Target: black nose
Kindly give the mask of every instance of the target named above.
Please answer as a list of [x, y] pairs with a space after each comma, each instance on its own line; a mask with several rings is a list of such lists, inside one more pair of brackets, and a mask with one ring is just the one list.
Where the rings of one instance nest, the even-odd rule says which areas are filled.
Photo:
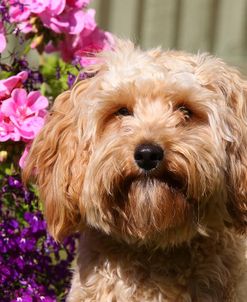
[[134, 154], [134, 158], [138, 166], [143, 169], [147, 171], [156, 168], [164, 156], [164, 152], [162, 148], [160, 146], [151, 144], [142, 144], [138, 146], [137, 147]]

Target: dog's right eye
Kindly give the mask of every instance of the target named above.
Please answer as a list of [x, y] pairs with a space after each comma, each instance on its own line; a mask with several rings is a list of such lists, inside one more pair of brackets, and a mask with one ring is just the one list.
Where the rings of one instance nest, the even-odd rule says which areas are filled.
[[129, 108], [124, 107], [120, 108], [117, 112], [116, 110], [115, 115], [120, 116], [125, 116], [132, 115], [132, 113], [127, 109]]

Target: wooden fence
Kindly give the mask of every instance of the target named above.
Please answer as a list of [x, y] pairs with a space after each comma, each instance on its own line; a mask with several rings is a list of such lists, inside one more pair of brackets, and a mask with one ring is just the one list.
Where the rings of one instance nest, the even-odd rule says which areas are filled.
[[224, 59], [230, 63], [236, 65], [247, 74], [247, 0], [94, 0], [90, 6], [96, 9], [96, 18], [100, 26], [109, 31], [123, 38], [127, 38], [131, 39], [145, 48], [154, 47], [160, 45], [165, 49], [178, 49], [192, 52], [205, 51], [212, 53]]

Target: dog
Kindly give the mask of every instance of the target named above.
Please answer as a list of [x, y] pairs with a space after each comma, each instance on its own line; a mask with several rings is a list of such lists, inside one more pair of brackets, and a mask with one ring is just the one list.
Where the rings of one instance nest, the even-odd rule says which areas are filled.
[[33, 175], [44, 203], [44, 211], [50, 233], [58, 241], [75, 232], [80, 232], [77, 261], [67, 302], [127, 302], [147, 301], [152, 302], [244, 302], [247, 298], [246, 230], [247, 222], [247, 83], [237, 71], [219, 59], [207, 54], [194, 55], [177, 51], [162, 52], [159, 48], [143, 51], [131, 42], [119, 40], [113, 50], [100, 55], [98, 64], [88, 68], [87, 73], [97, 73], [92, 77], [78, 82], [72, 89], [59, 95], [50, 111], [44, 127], [33, 142], [23, 174], [26, 181]]

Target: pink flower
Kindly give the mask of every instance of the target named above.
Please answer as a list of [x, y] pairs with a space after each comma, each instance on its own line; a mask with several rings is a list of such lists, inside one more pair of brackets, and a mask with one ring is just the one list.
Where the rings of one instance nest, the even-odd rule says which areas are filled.
[[[98, 28], [95, 21], [95, 10], [91, 9], [85, 10], [91, 0], [18, 0], [18, 3], [14, 0], [6, 0], [10, 6], [10, 16], [12, 21], [17, 23], [17, 27], [21, 32], [26, 33], [33, 32], [39, 36], [37, 23], [37, 19], [40, 19], [44, 26], [59, 34], [64, 34], [63, 39], [55, 46], [50, 42], [46, 48], [46, 51], [50, 52], [52, 51], [61, 50], [63, 59], [67, 61], [71, 61], [77, 56], [81, 56], [81, 64], [84, 66], [94, 62], [93, 53], [108, 49], [111, 47], [112, 38], [111, 38], [110, 34], [103, 31]], [[38, 45], [35, 39], [31, 46], [33, 48]]]
[[74, 8], [66, 7], [64, 11], [60, 14], [55, 16], [54, 15], [51, 11], [46, 11], [40, 14], [39, 16], [45, 26], [53, 30], [54, 32], [59, 33], [63, 33], [76, 34], [80, 32], [83, 28], [84, 26], [84, 18], [85, 12], [80, 9], [76, 8]]
[[10, 4], [9, 13], [10, 17], [10, 21], [13, 22], [21, 22], [26, 20], [30, 17], [31, 11], [28, 4], [21, 3], [25, 1], [22, 1], [21, 0], [17, 3]]
[[6, 47], [6, 41], [4, 29], [3, 23], [0, 21], [0, 53], [3, 52], [3, 51]]
[[113, 43], [113, 39], [110, 33], [102, 31], [97, 26], [92, 32], [86, 30], [80, 33], [80, 35], [72, 36], [66, 35], [64, 40], [59, 43], [58, 48], [61, 52], [62, 57], [64, 61], [71, 61], [75, 58], [79, 58], [79, 63], [80, 61], [81, 66], [85, 66], [93, 64], [99, 61], [96, 59], [95, 54], [102, 51], [108, 50], [112, 47]]
[[28, 75], [29, 74], [25, 71], [23, 71], [15, 75], [3, 80], [0, 80], [0, 105], [2, 100], [10, 96], [12, 90], [15, 88], [22, 86], [22, 83], [27, 79]]
[[108, 50], [113, 46], [113, 39], [110, 33], [102, 31], [97, 27], [96, 26], [95, 30], [88, 35], [86, 36], [81, 35], [81, 39], [80, 48], [73, 54], [77, 57], [79, 57], [81, 66], [85, 66], [97, 63], [99, 59], [95, 57], [95, 53]]
[[10, 16], [10, 20], [13, 22], [18, 22], [25, 21], [29, 18], [31, 14], [36, 15], [38, 15], [44, 12], [46, 12], [55, 16], [59, 14], [64, 10], [66, 2], [65, 0], [21, 0], [17, 1], [9, 0], [10, 7], [9, 12]]
[[92, 0], [67, 0], [66, 3], [69, 6], [73, 7], [82, 8], [87, 7]]
[[94, 17], [95, 17], [95, 10], [90, 9], [84, 13], [83, 24], [83, 30], [79, 34], [73, 35], [69, 34], [65, 34], [64, 39], [58, 43], [57, 47], [55, 47], [50, 43], [46, 48], [47, 52], [57, 51], [61, 51], [61, 53], [63, 60], [68, 62], [78, 57], [79, 57], [79, 61], [82, 66], [90, 65], [99, 61], [95, 57], [95, 53], [102, 51], [107, 50], [111, 48], [113, 44], [113, 39], [110, 33], [102, 31], [96, 24]]
[[29, 33], [33, 31], [33, 25], [28, 22], [30, 21], [24, 21], [18, 24], [17, 25], [18, 30], [23, 33], [25, 34]]
[[84, 14], [84, 32], [85, 34], [87, 30], [89, 33], [95, 29], [97, 25], [96, 26], [95, 17], [95, 13], [96, 13], [94, 9], [88, 9]]
[[49, 3], [48, 7], [51, 12], [53, 12], [54, 15], [58, 15], [61, 14], [64, 9], [65, 9], [66, 5], [66, 0], [50, 0]]
[[44, 124], [44, 119], [47, 112], [46, 109], [48, 105], [48, 101], [46, 97], [42, 96], [39, 91], [33, 91], [28, 94], [25, 89], [21, 88], [23, 82], [27, 79], [28, 73], [24, 71], [16, 75], [4, 80], [0, 80], [0, 142], [4, 142], [8, 140], [17, 141], [23, 141], [27, 143], [25, 151], [20, 160], [20, 167], [24, 165], [25, 158], [29, 149], [30, 142], [33, 140]]
[[20, 136], [18, 132], [16, 132], [14, 127], [10, 122], [9, 124], [9, 119], [5, 117], [5, 116], [0, 110], [0, 142], [4, 142], [8, 140], [18, 141], [20, 140]]
[[17, 25], [20, 31], [27, 33], [34, 30], [30, 22], [30, 18], [36, 16], [40, 18], [44, 26], [49, 28], [58, 33], [62, 33], [77, 34], [83, 29], [84, 25], [84, 11], [82, 10], [89, 2], [89, 0], [71, 0], [66, 2], [66, 0], [20, 0], [17, 2], [13, 2], [13, 0], [9, 0], [10, 6], [9, 12], [11, 21], [18, 23]]
[[31, 144], [32, 143], [28, 143], [25, 147], [24, 151], [19, 161], [19, 166], [22, 168], [24, 168], [25, 164], [25, 161], [30, 150]]
[[3, 101], [0, 111], [5, 117], [8, 121], [8, 125], [12, 127], [13, 126], [15, 131], [14, 132], [18, 134], [20, 138], [25, 141], [34, 139], [44, 123], [44, 117], [46, 113], [45, 109], [48, 105], [48, 101], [46, 97], [42, 96], [39, 91], [33, 91], [28, 94], [24, 89], [20, 88], [16, 88], [11, 92], [11, 97]]
[[[45, 11], [49, 6], [53, 6], [55, 11], [57, 10], [57, 7], [59, 7], [61, 2], [63, 3], [66, 1], [64, 0], [60, 0], [62, 1], [56, 0], [51, 1], [49, 0], [23, 0], [21, 1], [25, 3], [24, 5], [30, 10], [30, 12], [35, 14], [39, 14]], [[64, 7], [63, 5], [62, 9], [62, 11]], [[58, 11], [60, 12], [59, 8]]]

